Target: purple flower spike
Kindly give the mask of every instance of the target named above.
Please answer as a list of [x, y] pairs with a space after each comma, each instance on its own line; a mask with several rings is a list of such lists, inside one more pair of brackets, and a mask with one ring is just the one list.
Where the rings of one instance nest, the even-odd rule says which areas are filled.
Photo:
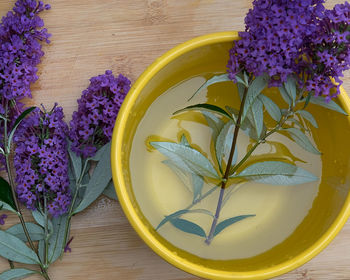
[[69, 137], [72, 142], [72, 149], [78, 156], [89, 157], [93, 156], [99, 148], [107, 143], [111, 140], [114, 124], [120, 108], [124, 99], [130, 88], [130, 83], [129, 79], [120, 74], [118, 77], [114, 77], [111, 70], [107, 70], [104, 75], [100, 75], [96, 77], [91, 78], [89, 87], [83, 91], [82, 97], [78, 101], [78, 111], [74, 112], [70, 124], [70, 128]]
[[14, 161], [15, 168], [17, 173], [16, 181], [17, 185], [17, 193], [19, 200], [23, 203], [30, 209], [36, 209], [39, 205], [44, 206], [44, 197], [46, 197], [48, 212], [53, 216], [58, 216], [67, 212], [71, 201], [69, 188], [68, 169], [68, 160], [66, 136], [68, 132], [68, 128], [66, 124], [63, 120], [64, 116], [62, 108], [55, 105], [51, 112], [41, 111], [37, 108], [32, 114], [23, 121], [17, 130], [14, 139], [16, 146]]

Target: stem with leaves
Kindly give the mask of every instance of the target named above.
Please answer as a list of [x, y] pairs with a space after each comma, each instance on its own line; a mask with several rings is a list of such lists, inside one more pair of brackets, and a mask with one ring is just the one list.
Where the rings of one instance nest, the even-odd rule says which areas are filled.
[[8, 136], [8, 103], [7, 101], [5, 107], [4, 130], [4, 154], [6, 162], [6, 168], [8, 173], [9, 183], [11, 187], [12, 196], [16, 207], [16, 213], [19, 219], [25, 235], [30, 247], [37, 256], [40, 261], [39, 267], [40, 265], [41, 274], [44, 278], [48, 280], [50, 279], [48, 275], [46, 266], [42, 262], [38, 253], [34, 245], [27, 228], [21, 209], [16, 196], [15, 190], [14, 175], [12, 171], [12, 167], [10, 163], [10, 158], [12, 157], [11, 148], [11, 142]]
[[217, 206], [216, 211], [211, 227], [209, 234], [206, 239], [205, 242], [209, 245], [211, 242], [214, 236], [214, 234], [219, 217], [222, 206], [222, 203], [225, 189], [230, 172], [230, 168], [232, 163], [233, 157], [237, 142], [238, 136], [239, 131], [245, 103], [248, 90], [248, 87], [245, 87], [245, 88], [238, 116], [235, 127], [233, 139], [230, 152], [229, 159], [228, 159], [226, 168], [225, 173], [222, 180], [220, 193]]

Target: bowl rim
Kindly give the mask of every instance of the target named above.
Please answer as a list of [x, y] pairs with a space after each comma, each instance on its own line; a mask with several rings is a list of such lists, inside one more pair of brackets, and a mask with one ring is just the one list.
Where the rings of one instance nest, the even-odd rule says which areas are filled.
[[[253, 271], [241, 272], [227, 272], [220, 270], [211, 269], [184, 259], [172, 252], [151, 234], [138, 215], [128, 194], [123, 176], [123, 171], [121, 158], [124, 133], [127, 118], [140, 93], [145, 86], [152, 78], [157, 73], [165, 66], [180, 56], [192, 50], [208, 45], [219, 43], [232, 42], [239, 39], [238, 32], [231, 31], [206, 34], [208, 35], [200, 36], [178, 45], [164, 54], [153, 62], [142, 74], [131, 88], [119, 112], [113, 133], [111, 152], [111, 162], [113, 179], [116, 191], [123, 210], [127, 218], [134, 229], [147, 245], [155, 252], [169, 263], [187, 272], [201, 277], [215, 279], [263, 279], [275, 277], [288, 272], [306, 263], [322, 251], [335, 237], [343, 227], [350, 215], [350, 194], [349, 192], [343, 206], [334, 222], [324, 234], [310, 247], [295, 257], [280, 264], [267, 268]], [[341, 102], [346, 108], [350, 108], [350, 99], [343, 88], [341, 86], [339, 98]]]

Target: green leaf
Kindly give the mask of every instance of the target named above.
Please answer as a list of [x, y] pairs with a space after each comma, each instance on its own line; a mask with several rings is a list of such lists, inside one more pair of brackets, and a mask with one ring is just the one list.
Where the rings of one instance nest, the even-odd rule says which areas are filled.
[[296, 128], [285, 128], [287, 129], [283, 129], [288, 132], [294, 141], [305, 150], [315, 154], [320, 155], [321, 154], [317, 148], [315, 147], [314, 146], [309, 139], [303, 132]]
[[301, 128], [301, 129], [305, 129], [303, 125], [297, 120], [293, 118], [291, 118], [287, 120], [290, 121], [290, 122], [295, 124]]
[[45, 240], [40, 240], [38, 243], [38, 252], [40, 260], [44, 261], [42, 260], [44, 260], [45, 248]]
[[208, 111], [203, 111], [202, 113], [206, 119], [208, 125], [212, 130], [212, 137], [214, 141], [214, 145], [215, 145], [217, 138], [220, 132], [225, 124], [223, 121], [214, 114]]
[[[41, 227], [45, 228], [45, 217], [40, 211], [36, 210], [31, 212], [34, 219]], [[51, 220], [48, 219], [48, 229], [50, 234], [52, 233], [53, 229], [53, 225], [51, 221]]]
[[279, 86], [279, 90], [280, 92], [282, 97], [289, 106], [293, 105], [292, 104], [292, 100], [287, 92], [283, 86], [281, 86], [280, 88]]
[[17, 213], [17, 209], [15, 203], [13, 199], [11, 187], [7, 181], [4, 178], [0, 177], [0, 205], [2, 201], [3, 202], [2, 204], [3, 208], [12, 212]]
[[199, 195], [200, 197], [201, 193], [204, 183], [204, 181], [203, 177], [193, 173], [187, 172], [181, 169], [170, 160], [165, 160], [161, 162], [165, 164], [178, 176], [178, 177], [185, 187], [192, 193], [193, 193], [193, 202]]
[[292, 101], [293, 106], [295, 104], [296, 96], [296, 82], [293, 76], [291, 75], [290, 74], [287, 78], [287, 80], [284, 84], [284, 88], [285, 88], [288, 95]]
[[214, 237], [226, 228], [231, 225], [247, 218], [257, 216], [255, 215], [240, 215], [242, 216], [238, 216], [230, 218], [229, 218], [223, 221], [218, 224], [217, 225], [214, 232]]
[[103, 194], [110, 198], [111, 199], [118, 201], [118, 199], [115, 188], [113, 183], [113, 179], [112, 181], [111, 179], [107, 186], [103, 192]]
[[[233, 135], [234, 133], [233, 131], [235, 126], [233, 122], [231, 121], [230, 121], [225, 124], [217, 138], [216, 145], [216, 156], [219, 164], [221, 167], [222, 160], [225, 158], [227, 162], [230, 153], [233, 139]], [[234, 156], [231, 166], [235, 164], [237, 160], [237, 149], [235, 149]]]
[[242, 119], [244, 120], [248, 112], [251, 108], [256, 99], [260, 94], [263, 89], [268, 85], [269, 77], [265, 74], [262, 75], [257, 77], [252, 81], [252, 82], [248, 89], [246, 99], [244, 106], [243, 114]]
[[303, 109], [305, 109], [309, 103], [312, 96], [312, 92], [311, 91], [309, 92], [308, 93], [306, 97]]
[[259, 139], [263, 131], [264, 122], [263, 121], [263, 104], [259, 98], [256, 98], [251, 108], [254, 126], [256, 130], [257, 138]]
[[100, 159], [92, 175], [88, 184], [87, 185], [85, 193], [80, 203], [73, 213], [75, 214], [84, 210], [85, 209], [100, 196], [112, 178], [111, 170], [110, 155], [110, 144], [104, 148], [103, 154], [101, 154]]
[[209, 211], [205, 209], [196, 209], [192, 210], [185, 209], [177, 211], [170, 215], [166, 216], [165, 217], [159, 224], [156, 229], [156, 231], [166, 223], [183, 215], [187, 213], [200, 213], [205, 214], [211, 216], [213, 216], [213, 214]]
[[71, 142], [69, 142], [69, 146], [68, 150], [70, 159], [70, 161], [74, 175], [75, 180], [78, 180], [80, 177], [82, 170], [82, 158], [76, 155], [75, 152], [72, 151], [70, 147], [71, 147]]
[[184, 232], [196, 235], [203, 237], [206, 237], [206, 234], [204, 230], [198, 225], [194, 223], [184, 219], [177, 218], [175, 219], [170, 220], [170, 223], [178, 229]]
[[242, 178], [260, 183], [274, 185], [294, 185], [306, 183], [318, 180], [318, 178], [306, 170], [302, 168], [288, 163], [277, 161], [266, 161], [255, 163], [247, 167], [237, 175], [229, 176], [232, 178]]
[[98, 150], [94, 156], [90, 158], [90, 160], [97, 161], [99, 161], [104, 158], [104, 157], [106, 153], [110, 153], [111, 147], [111, 142], [109, 142], [103, 146]]
[[210, 86], [210, 85], [218, 83], [223, 82], [231, 81], [228, 76], [228, 74], [222, 74], [220, 75], [216, 75], [211, 78], [208, 80], [199, 88], [197, 90], [188, 100], [189, 101], [198, 93], [202, 90]]
[[13, 261], [21, 263], [30, 264], [39, 264], [40, 262], [35, 252], [30, 249], [24, 242], [15, 236], [9, 233], [0, 230], [0, 256]]
[[218, 174], [209, 160], [203, 155], [198, 151], [190, 147], [180, 144], [169, 142], [150, 142], [151, 145], [164, 155], [171, 159], [176, 166], [184, 170], [198, 175], [205, 176], [213, 178], [220, 179]]
[[307, 111], [303, 110], [299, 110], [295, 112], [300, 115], [305, 119], [309, 121], [314, 127], [318, 128], [318, 126], [317, 122], [311, 113]]
[[7, 153], [9, 153], [12, 142], [12, 140], [14, 136], [15, 132], [19, 125], [25, 117], [31, 113], [32, 111], [36, 109], [36, 107], [31, 107], [27, 109], [19, 116], [18, 116], [14, 124], [14, 126], [12, 130], [9, 135], [8, 142], [8, 146], [4, 148], [8, 149], [7, 150]]
[[336, 103], [332, 100], [331, 99], [328, 103], [325, 98], [320, 96], [316, 97], [311, 95], [310, 102], [316, 105], [318, 105], [334, 111], [338, 112], [347, 116], [349, 115]]
[[173, 115], [188, 111], [197, 110], [201, 112], [207, 111], [212, 112], [219, 114], [219, 115], [227, 118], [232, 119], [231, 115], [221, 108], [215, 105], [203, 103], [202, 104], [198, 104], [189, 106], [179, 110], [173, 113]]
[[180, 144], [184, 145], [185, 146], [190, 147], [190, 145], [187, 138], [186, 138], [185, 134], [183, 134], [180, 140]]
[[[24, 224], [26, 225], [26, 226], [32, 241], [37, 241], [41, 240], [45, 238], [43, 228], [33, 223], [28, 222]], [[7, 229], [6, 232], [15, 236], [25, 242], [27, 242], [28, 241], [24, 232], [23, 228], [21, 224], [17, 224]]]
[[10, 269], [5, 271], [0, 274], [0, 280], [17, 280], [22, 279], [30, 275], [35, 274], [35, 273], [40, 274], [40, 273], [36, 271], [23, 268], [13, 268], [15, 269]]
[[259, 97], [262, 102], [263, 102], [264, 106], [269, 114], [275, 121], [279, 122], [282, 116], [279, 108], [278, 105], [265, 95], [261, 94]]
[[49, 240], [48, 256], [48, 260], [50, 264], [54, 262], [60, 257], [63, 252], [64, 248], [66, 244], [64, 244], [65, 232], [65, 226], [68, 218], [67, 214], [52, 219], [54, 231], [52, 235]]

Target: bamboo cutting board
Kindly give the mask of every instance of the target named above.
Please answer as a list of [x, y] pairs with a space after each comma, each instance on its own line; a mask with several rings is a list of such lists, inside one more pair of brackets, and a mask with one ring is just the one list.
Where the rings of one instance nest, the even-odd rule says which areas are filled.
[[[115, 73], [124, 73], [134, 82], [137, 78], [157, 57], [178, 44], [197, 36], [213, 32], [244, 29], [244, 17], [252, 1], [234, 0], [51, 0], [52, 10], [42, 13], [47, 28], [52, 35], [52, 43], [44, 47], [45, 55], [39, 68], [40, 80], [32, 87], [34, 99], [27, 103], [38, 105], [42, 103], [48, 108], [56, 101], [64, 108], [67, 122], [77, 107], [76, 99], [80, 97], [81, 91], [88, 86], [90, 77], [103, 73], [107, 69], [111, 69]], [[71, 245], [73, 252], [65, 254], [63, 260], [56, 263], [48, 270], [52, 279], [60, 280], [67, 279], [145, 279], [180, 280], [199, 279], [169, 265], [145, 245], [130, 226], [118, 203], [102, 197], [84, 212], [73, 218], [72, 229], [73, 241]], [[282, 280], [350, 280], [350, 221], [344, 229], [326, 250], [307, 264], [298, 269], [275, 279]], [[14, 5], [15, 0], [0, 0], [0, 16], [4, 16]], [[348, 70], [344, 79], [345, 90], [350, 94], [350, 74]], [[1, 258], [0, 263], [0, 272], [8, 268], [8, 263]], [[330, 7], [341, 1], [329, 0], [326, 5]], [[17, 222], [13, 216], [6, 220], [8, 225]]]

